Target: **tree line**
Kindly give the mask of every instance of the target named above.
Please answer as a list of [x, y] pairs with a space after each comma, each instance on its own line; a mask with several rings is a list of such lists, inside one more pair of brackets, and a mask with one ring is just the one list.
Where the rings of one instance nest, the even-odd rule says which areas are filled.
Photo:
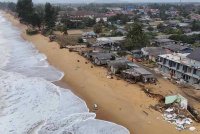
[[32, 1], [33, 0], [18, 0], [16, 6], [16, 11], [21, 22], [25, 23], [34, 27], [38, 27], [40, 30], [41, 28], [48, 29], [53, 29], [55, 27], [57, 12], [56, 7], [52, 6], [50, 3], [46, 3], [43, 7], [43, 5], [39, 5], [35, 6], [34, 5]]

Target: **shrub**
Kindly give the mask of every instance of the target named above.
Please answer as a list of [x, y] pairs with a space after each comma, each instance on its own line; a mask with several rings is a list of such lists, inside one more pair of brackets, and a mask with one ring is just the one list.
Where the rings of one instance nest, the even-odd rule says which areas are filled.
[[29, 28], [26, 30], [26, 34], [29, 35], [33, 35], [38, 34], [38, 30], [37, 29], [33, 29]]
[[78, 43], [84, 43], [83, 39], [81, 38], [79, 38], [78, 41]]

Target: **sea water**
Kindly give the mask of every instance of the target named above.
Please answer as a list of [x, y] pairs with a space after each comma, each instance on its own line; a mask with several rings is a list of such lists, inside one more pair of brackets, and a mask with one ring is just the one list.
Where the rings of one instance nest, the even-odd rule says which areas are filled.
[[0, 134], [129, 134], [128, 130], [122, 126], [109, 122], [95, 119], [96, 115], [94, 113], [90, 113], [86, 103], [67, 89], [63, 89], [53, 84], [52, 82], [62, 80], [63, 73], [48, 63], [45, 55], [38, 52], [31, 43], [24, 40], [20, 37], [20, 30], [13, 26], [5, 19], [0, 12]]

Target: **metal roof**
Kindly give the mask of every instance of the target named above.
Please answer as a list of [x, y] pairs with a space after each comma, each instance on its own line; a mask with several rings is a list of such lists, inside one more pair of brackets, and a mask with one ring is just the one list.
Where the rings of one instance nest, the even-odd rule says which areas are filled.
[[192, 53], [187, 56], [189, 58], [193, 60], [200, 61], [200, 48], [196, 48], [198, 49], [195, 49]]
[[143, 68], [139, 67], [140, 68], [134, 68], [135, 71], [142, 75], [152, 75], [152, 73]]

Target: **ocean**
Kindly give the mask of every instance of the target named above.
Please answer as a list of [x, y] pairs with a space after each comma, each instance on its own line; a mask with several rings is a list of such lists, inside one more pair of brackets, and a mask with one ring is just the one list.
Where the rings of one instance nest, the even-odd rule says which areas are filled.
[[45, 55], [41, 53], [30, 43], [21, 38], [20, 34], [20, 30], [3, 17], [2, 13], [0, 13], [0, 134], [129, 134], [129, 131], [125, 127], [106, 121], [95, 119], [96, 114], [90, 112], [85, 102], [74, 94], [68, 89], [64, 89], [51, 83], [63, 79], [64, 73], [49, 64]]

